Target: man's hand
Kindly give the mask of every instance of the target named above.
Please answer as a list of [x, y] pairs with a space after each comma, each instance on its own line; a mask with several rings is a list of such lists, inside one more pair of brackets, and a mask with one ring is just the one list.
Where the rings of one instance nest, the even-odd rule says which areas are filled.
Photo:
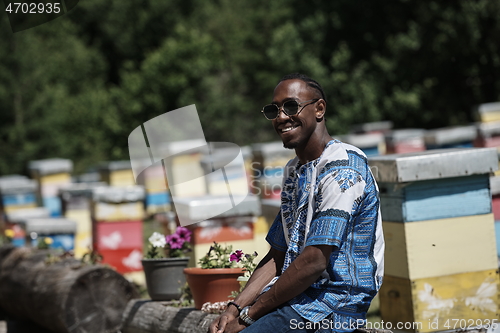
[[225, 332], [226, 327], [228, 323], [233, 321], [237, 321], [237, 320], [234, 314], [228, 312], [224, 312], [212, 322], [209, 328], [209, 333], [221, 333]]
[[236, 333], [241, 331], [247, 327], [238, 317], [228, 323], [225, 330], [224, 329], [224, 333]]

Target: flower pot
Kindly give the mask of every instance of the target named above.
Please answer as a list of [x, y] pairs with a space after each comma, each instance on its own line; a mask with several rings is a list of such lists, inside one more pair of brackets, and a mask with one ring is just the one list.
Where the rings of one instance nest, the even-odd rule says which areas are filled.
[[179, 299], [181, 295], [181, 289], [184, 285], [186, 281], [183, 269], [187, 267], [189, 258], [163, 258], [159, 259], [144, 259], [141, 261], [144, 269], [146, 279], [147, 289], [152, 300], [157, 301], [168, 301], [174, 299]]
[[213, 303], [216, 302], [227, 301], [233, 291], [239, 291], [239, 283], [237, 280], [238, 276], [243, 276], [244, 272], [242, 268], [216, 268], [212, 269], [192, 268], [185, 268], [184, 271], [188, 283], [192, 293], [196, 309], [201, 309], [203, 304], [207, 302]]

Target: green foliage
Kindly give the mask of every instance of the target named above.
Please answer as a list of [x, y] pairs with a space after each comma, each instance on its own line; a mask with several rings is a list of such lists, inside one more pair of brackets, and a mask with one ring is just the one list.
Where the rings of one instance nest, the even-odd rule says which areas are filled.
[[198, 263], [199, 263], [201, 268], [207, 269], [216, 268], [231, 268], [235, 267], [235, 262], [230, 260], [230, 255], [232, 251], [232, 245], [227, 246], [223, 246], [215, 242], [214, 243], [205, 256], [199, 259]]
[[396, 127], [418, 127], [431, 128], [468, 123], [473, 120], [470, 110], [472, 105], [500, 100], [500, 2], [489, 0], [442, 2], [412, 0], [308, 2], [294, 0], [252, 1], [151, 0], [107, 1], [87, 0], [78, 4], [69, 14], [37, 27], [13, 35], [6, 15], [0, 22], [0, 174], [25, 173], [27, 162], [34, 159], [56, 157], [71, 158], [75, 163], [75, 172], [80, 173], [104, 160], [128, 159], [127, 139], [130, 132], [144, 122], [168, 111], [195, 103], [207, 140], [234, 142], [241, 145], [278, 139], [270, 122], [260, 115], [260, 108], [270, 102], [275, 85], [283, 75], [292, 72], [303, 72], [318, 80], [324, 87], [328, 98], [327, 125], [332, 135], [345, 133], [352, 124], [380, 120], [392, 120]]

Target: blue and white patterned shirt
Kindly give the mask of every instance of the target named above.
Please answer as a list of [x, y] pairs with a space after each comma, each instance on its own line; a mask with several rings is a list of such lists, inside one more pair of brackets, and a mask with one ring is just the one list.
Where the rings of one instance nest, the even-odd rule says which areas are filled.
[[282, 272], [286, 270], [292, 261], [296, 259], [307, 245], [331, 245], [335, 247], [331, 254], [328, 266], [319, 279], [304, 292], [288, 302], [302, 317], [313, 322], [318, 322], [326, 320], [336, 323], [350, 323], [365, 319], [367, 311], [371, 301], [379, 289], [382, 282], [383, 270], [384, 243], [377, 185], [369, 168], [365, 154], [357, 148], [333, 139], [327, 145], [319, 158], [301, 166], [297, 157], [288, 162], [284, 174], [281, 198], [281, 209], [268, 233], [266, 239], [272, 247], [286, 253]]

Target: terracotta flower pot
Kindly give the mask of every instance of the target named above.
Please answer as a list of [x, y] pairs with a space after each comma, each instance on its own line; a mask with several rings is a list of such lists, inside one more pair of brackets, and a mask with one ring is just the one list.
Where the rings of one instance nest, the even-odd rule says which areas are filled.
[[188, 283], [192, 293], [196, 309], [201, 309], [202, 305], [207, 302], [211, 302], [211, 303], [230, 300], [228, 298], [233, 291], [238, 291], [240, 287], [237, 277], [245, 275], [242, 268], [219, 268], [213, 269], [191, 268], [185, 268], [184, 271]]
[[152, 300], [159, 301], [169, 301], [173, 299], [179, 299], [181, 295], [181, 289], [184, 285], [186, 281], [183, 269], [187, 267], [189, 258], [163, 258], [159, 259], [144, 259], [141, 261], [144, 269], [146, 279], [147, 289]]

